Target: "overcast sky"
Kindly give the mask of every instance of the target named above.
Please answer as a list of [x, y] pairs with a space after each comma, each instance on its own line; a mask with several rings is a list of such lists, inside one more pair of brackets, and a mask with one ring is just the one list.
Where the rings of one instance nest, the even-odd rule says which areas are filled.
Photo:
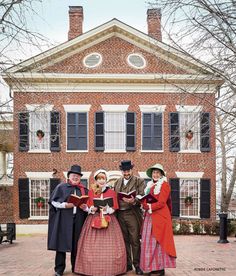
[[35, 5], [35, 8], [41, 18], [42, 19], [34, 17], [31, 23], [36, 25], [39, 32], [43, 33], [46, 37], [50, 37], [54, 41], [62, 42], [67, 40], [68, 26], [68, 14], [69, 6], [83, 6], [84, 16], [84, 27], [83, 31], [85, 32], [106, 22], [114, 18], [116, 18], [131, 26], [144, 32], [147, 32], [146, 15], [146, 11], [150, 6], [147, 1], [143, 0], [43, 0], [41, 4]]

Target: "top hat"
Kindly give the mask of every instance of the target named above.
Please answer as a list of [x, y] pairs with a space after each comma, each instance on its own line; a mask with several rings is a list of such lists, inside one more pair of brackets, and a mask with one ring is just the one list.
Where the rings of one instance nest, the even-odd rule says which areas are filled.
[[72, 165], [70, 170], [68, 171], [67, 176], [68, 178], [70, 173], [78, 174], [82, 176], [84, 175], [81, 173], [81, 167], [78, 165]]
[[155, 170], [159, 170], [164, 177], [165, 175], [165, 173], [162, 165], [157, 163], [158, 164], [156, 164], [151, 167], [147, 169], [146, 173], [148, 177], [152, 178], [152, 171]]
[[133, 163], [132, 165], [130, 160], [123, 160], [122, 162], [121, 160], [121, 165], [119, 166], [120, 170], [122, 170], [123, 171], [132, 169], [134, 167]]

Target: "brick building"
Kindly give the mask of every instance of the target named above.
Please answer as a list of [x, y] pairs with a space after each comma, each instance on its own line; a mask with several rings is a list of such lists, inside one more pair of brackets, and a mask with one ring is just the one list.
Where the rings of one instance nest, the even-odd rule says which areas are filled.
[[[30, 227], [36, 224], [38, 229], [47, 225], [48, 206], [39, 207], [36, 202], [39, 197], [43, 197], [46, 202], [52, 190], [58, 182], [65, 179], [66, 172], [72, 164], [79, 163], [84, 171], [83, 182], [86, 186], [93, 181], [93, 172], [100, 167], [109, 170], [111, 182], [120, 175], [119, 164], [122, 159], [132, 159], [135, 173], [147, 179], [145, 172], [148, 167], [156, 163], [162, 163], [172, 187], [173, 216], [194, 219], [215, 218], [216, 170], [215, 165], [215, 94], [221, 82], [214, 74], [195, 61], [162, 42], [161, 27], [161, 15], [158, 9], [147, 10], [148, 35], [114, 19], [83, 34], [83, 8], [72, 6], [69, 10], [69, 20], [70, 24], [67, 42], [27, 60], [7, 70], [4, 77], [14, 94], [14, 177], [13, 193], [14, 219], [20, 230], [23, 225]], [[193, 203], [188, 207], [185, 203], [188, 196]]]

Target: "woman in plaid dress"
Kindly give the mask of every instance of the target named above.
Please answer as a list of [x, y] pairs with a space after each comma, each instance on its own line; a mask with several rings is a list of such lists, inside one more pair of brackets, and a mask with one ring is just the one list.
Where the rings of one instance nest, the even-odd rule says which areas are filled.
[[[126, 251], [122, 233], [118, 222], [114, 214], [115, 210], [118, 209], [117, 195], [113, 190], [106, 186], [107, 176], [106, 171], [101, 169], [95, 172], [94, 176], [96, 183], [90, 191], [89, 189], [88, 211], [89, 215], [86, 220], [81, 233], [80, 239], [78, 242], [78, 247], [75, 268], [76, 273], [85, 275], [102, 276], [112, 276], [126, 273]], [[103, 214], [109, 214], [110, 218], [109, 224], [107, 228], [99, 229], [93, 228], [92, 226], [94, 219], [99, 217], [100, 215], [98, 208], [93, 206], [93, 198], [105, 198], [107, 197], [113, 197], [113, 207], [107, 206], [103, 208]]]
[[144, 271], [156, 276], [165, 275], [165, 268], [176, 268], [176, 251], [173, 236], [171, 216], [171, 206], [168, 204], [170, 200], [170, 186], [167, 182], [163, 168], [161, 164], [156, 164], [147, 170], [146, 174], [152, 179], [147, 185], [145, 189], [145, 194], [151, 194], [157, 201], [153, 203], [149, 203], [145, 200], [142, 202], [145, 213], [145, 217], [142, 232], [140, 268]]

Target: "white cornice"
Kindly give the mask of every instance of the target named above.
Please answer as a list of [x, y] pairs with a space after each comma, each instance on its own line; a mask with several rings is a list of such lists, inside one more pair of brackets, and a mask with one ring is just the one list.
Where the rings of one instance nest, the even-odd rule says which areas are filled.
[[21, 85], [21, 87], [12, 85], [11, 89], [13, 93], [15, 92], [28, 93], [26, 92], [37, 93], [98, 93], [100, 92], [105, 93], [167, 93], [216, 93], [217, 86], [214, 84], [186, 84], [176, 85], [161, 83], [157, 84], [129, 83], [122, 84], [122, 83], [63, 83], [39, 83], [26, 83]]
[[65, 111], [68, 112], [89, 112], [91, 106], [90, 104], [88, 105], [63, 105]]
[[35, 73], [33, 72], [29, 73], [21, 73], [3, 74], [3, 78], [8, 80], [14, 82], [15, 79], [28, 81], [41, 80], [45, 82], [47, 80], [52, 80], [56, 81], [56, 80], [60, 81], [64, 79], [67, 80], [71, 80], [73, 79], [78, 81], [81, 80], [104, 80], [108, 79], [113, 80], [168, 80], [194, 81], [198, 82], [199, 81], [203, 81], [209, 83], [213, 83], [217, 82], [218, 85], [223, 81], [219, 78], [211, 75], [193, 74], [160, 74], [156, 73], [138, 74], [78, 74], [56, 73]]
[[199, 179], [203, 177], [204, 172], [175, 172], [177, 177], [181, 179]]

